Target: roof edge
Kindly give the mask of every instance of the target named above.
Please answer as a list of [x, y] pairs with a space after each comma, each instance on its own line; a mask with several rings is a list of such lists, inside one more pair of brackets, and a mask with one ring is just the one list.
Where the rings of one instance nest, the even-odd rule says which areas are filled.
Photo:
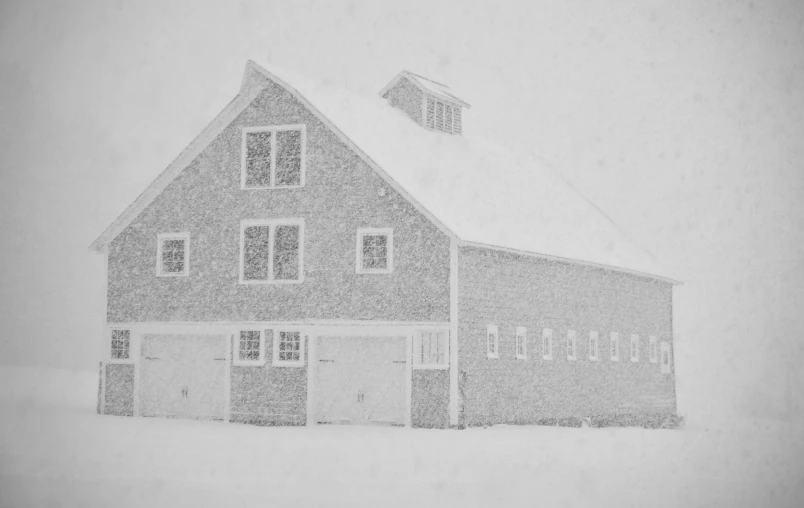
[[459, 240], [459, 245], [489, 250], [496, 250], [524, 256], [536, 257], [548, 260], [591, 267], [648, 278], [676, 285], [683, 285], [683, 282], [667, 277], [640, 271], [587, 261], [576, 259], [521, 250], [476, 242]]

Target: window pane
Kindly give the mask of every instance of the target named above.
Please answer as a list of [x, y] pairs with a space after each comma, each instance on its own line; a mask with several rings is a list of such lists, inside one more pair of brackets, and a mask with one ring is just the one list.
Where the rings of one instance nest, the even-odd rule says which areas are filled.
[[130, 330], [112, 330], [111, 341], [111, 359], [129, 359], [130, 334]]
[[245, 187], [263, 187], [270, 186], [271, 137], [272, 132], [255, 132], [246, 134], [247, 155], [246, 166], [246, 176]]
[[363, 259], [362, 261], [364, 269], [387, 269], [388, 264], [387, 253], [387, 235], [363, 235]]
[[460, 134], [461, 132], [461, 107], [457, 107], [453, 109], [453, 133]]
[[295, 225], [282, 225], [276, 227], [275, 233], [274, 250], [274, 278], [278, 280], [299, 280], [299, 226]]
[[277, 139], [276, 169], [275, 182], [275, 186], [290, 186], [301, 185], [301, 131], [295, 130], [288, 131], [279, 131], [276, 133]]
[[185, 241], [181, 239], [162, 240], [162, 273], [181, 273], [184, 271]]
[[244, 232], [243, 273], [244, 280], [267, 280], [269, 275], [269, 226], [252, 226], [245, 228]]

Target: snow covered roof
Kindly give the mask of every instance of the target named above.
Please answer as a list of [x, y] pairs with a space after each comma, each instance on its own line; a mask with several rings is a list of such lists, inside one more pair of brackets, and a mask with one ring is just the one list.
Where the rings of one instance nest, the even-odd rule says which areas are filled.
[[612, 268], [678, 283], [665, 275], [652, 255], [634, 244], [619, 227], [538, 157], [515, 153], [467, 130], [463, 136], [452, 136], [424, 129], [378, 95], [357, 93], [309, 79], [275, 67], [263, 67], [249, 60], [243, 79], [240, 94], [90, 247], [100, 251], [180, 173], [182, 169], [254, 99], [270, 80], [290, 91], [395, 188], [444, 231], [455, 236], [463, 243]]
[[396, 76], [380, 91], [379, 95], [383, 97], [387, 91], [394, 87], [401, 78], [406, 78], [412, 83], [423, 91], [437, 97], [463, 106], [467, 108], [471, 108], [470, 104], [455, 96], [451, 91], [449, 86], [432, 80], [423, 76], [407, 71], [403, 70]]

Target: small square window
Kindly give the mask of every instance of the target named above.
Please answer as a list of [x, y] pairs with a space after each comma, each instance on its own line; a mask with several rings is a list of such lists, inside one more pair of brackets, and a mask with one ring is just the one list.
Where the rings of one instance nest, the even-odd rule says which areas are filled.
[[630, 360], [633, 362], [639, 362], [639, 336], [634, 334], [631, 335], [630, 344], [631, 347], [630, 352]]
[[649, 359], [650, 363], [657, 363], [658, 359], [658, 353], [657, 338], [654, 336], [649, 336]]
[[610, 359], [613, 361], [619, 361], [619, 337], [617, 332], [611, 332], [610, 337]]
[[297, 330], [279, 330], [274, 337], [274, 346], [273, 365], [278, 366], [304, 366], [304, 336], [302, 332]]
[[182, 233], [164, 233], [158, 235], [157, 248], [157, 276], [165, 277], [172, 276], [187, 276], [189, 272], [189, 233], [186, 232]]
[[567, 335], [567, 359], [571, 361], [576, 360], [576, 330], [568, 330]]
[[527, 343], [526, 328], [522, 327], [516, 327], [516, 359], [527, 360]]
[[257, 329], [251, 329], [249, 330], [240, 330], [237, 337], [236, 354], [233, 364], [237, 365], [264, 365], [264, 339], [266, 331]]
[[499, 358], [499, 344], [498, 327], [495, 325], [487, 325], [487, 357], [491, 359]]
[[130, 330], [114, 329], [111, 333], [111, 343], [110, 356], [112, 360], [130, 360], [130, 353], [131, 335]]
[[598, 361], [598, 331], [590, 331], [589, 342], [589, 361]]
[[356, 269], [357, 273], [369, 274], [373, 273], [384, 274], [393, 272], [393, 230], [389, 228], [376, 229], [372, 228], [364, 228], [357, 231], [357, 256]]
[[414, 365], [421, 368], [447, 368], [449, 363], [448, 356], [448, 333], [444, 331], [431, 331], [421, 331], [416, 334], [414, 345]]
[[542, 336], [542, 354], [544, 360], [552, 360], [552, 329], [544, 328]]

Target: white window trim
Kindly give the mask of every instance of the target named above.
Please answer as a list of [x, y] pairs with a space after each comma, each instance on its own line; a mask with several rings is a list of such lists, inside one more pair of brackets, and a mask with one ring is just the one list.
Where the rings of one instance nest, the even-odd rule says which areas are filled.
[[[265, 329], [256, 327], [245, 327], [237, 330], [237, 331], [233, 336], [233, 356], [232, 354], [233, 365], [238, 366], [263, 366], [265, 363]], [[258, 331], [260, 335], [259, 344], [259, 360], [240, 360], [240, 334], [245, 331]]]
[[[548, 328], [544, 328], [542, 335], [542, 358], [545, 360], [552, 360], [553, 358], [552, 354], [553, 348], [552, 333], [552, 329]], [[547, 339], [547, 351], [544, 350], [545, 339]]]
[[[599, 335], [597, 331], [590, 331], [589, 342], [589, 361], [599, 361]], [[592, 348], [593, 337], [594, 339], [594, 348]]]
[[[356, 273], [361, 274], [389, 274], [393, 272], [393, 228], [358, 228], [356, 238]], [[387, 239], [386, 250], [387, 248], [387, 269], [367, 269], [363, 268], [363, 237], [366, 235], [386, 235]]]
[[[241, 190], [290, 189], [301, 188], [305, 186], [306, 162], [306, 124], [290, 124], [288, 125], [266, 126], [243, 127], [241, 137]], [[298, 129], [301, 133], [300, 161], [300, 185], [292, 186], [275, 186], [274, 184], [276, 169], [276, 137], [275, 133], [278, 131], [289, 131]], [[271, 137], [271, 160], [270, 179], [271, 185], [267, 186], [251, 187], [246, 187], [247, 159], [247, 134], [256, 132], [270, 132], [274, 133]]]
[[[570, 361], [577, 361], [577, 334], [575, 330], [567, 330], [567, 359]], [[570, 355], [570, 343], [572, 343], [572, 355]]]
[[[417, 330], [415, 334], [414, 346], [413, 344], [414, 358], [412, 364], [413, 369], [418, 370], [446, 370], [450, 367], [449, 363], [450, 355], [449, 347], [450, 339], [448, 330], [426, 329], [428, 330]], [[420, 350], [422, 342], [422, 333], [445, 333], [444, 350], [444, 362], [439, 364], [421, 364], [416, 352]]]
[[[498, 329], [497, 325], [489, 324], [487, 327], [486, 346], [487, 344], [487, 359], [499, 359], [499, 336]], [[494, 354], [488, 349], [489, 341], [489, 335], [493, 333], [494, 335]]]
[[[620, 350], [619, 345], [619, 336], [618, 332], [611, 332], [610, 335], [609, 351], [610, 355], [610, 361], [619, 361], [619, 354]], [[615, 354], [611, 354], [611, 350], [612, 342], [614, 345]]]
[[639, 336], [633, 333], [630, 338], [630, 358], [631, 362], [639, 362], [640, 355], [639, 346]]
[[[302, 329], [290, 327], [279, 327], [273, 329], [273, 343], [272, 366], [279, 367], [305, 367], [305, 351], [306, 335]], [[295, 332], [299, 333], [300, 341], [300, 355], [298, 361], [279, 360], [280, 332]]]
[[[132, 328], [123, 326], [109, 327], [106, 335], [105, 362], [108, 364], [132, 364], [136, 363], [136, 358], [139, 353], [139, 347], [135, 348], [135, 333]], [[126, 359], [112, 358], [112, 337], [115, 330], [129, 330], [129, 357]]]
[[649, 362], [654, 364], [658, 362], [659, 350], [658, 352], [657, 336], [649, 336]]
[[[525, 327], [517, 327], [515, 335], [515, 352], [517, 360], [527, 360], [527, 331]], [[519, 345], [520, 339], [521, 337], [522, 350], [522, 354], [519, 353]]]
[[[239, 282], [242, 284], [300, 284], [304, 282], [304, 243], [305, 223], [303, 218], [288, 218], [286, 219], [253, 219], [241, 220], [240, 225]], [[274, 280], [273, 265], [275, 227], [282, 225], [299, 225], [299, 279], [295, 280]], [[265, 280], [244, 280], [244, 243], [245, 239], [244, 234], [246, 228], [252, 226], [270, 226], [269, 239], [269, 256], [270, 260], [269, 265], [269, 278]]]
[[664, 374], [670, 374], [672, 371], [672, 360], [673, 362], [670, 345], [667, 341], [662, 341], [660, 351], [659, 357], [661, 362], [662, 355], [666, 352], [668, 356], [668, 363], [667, 367], [662, 363], [660, 363], [661, 373]]
[[[177, 233], [162, 233], [158, 234], [157, 243], [156, 270], [156, 275], [159, 277], [179, 277], [188, 276], [189, 272], [190, 244], [190, 232], [179, 232]], [[162, 256], [163, 248], [163, 242], [167, 240], [183, 240], [185, 245], [184, 254], [184, 270], [181, 272], [163, 272]]]

